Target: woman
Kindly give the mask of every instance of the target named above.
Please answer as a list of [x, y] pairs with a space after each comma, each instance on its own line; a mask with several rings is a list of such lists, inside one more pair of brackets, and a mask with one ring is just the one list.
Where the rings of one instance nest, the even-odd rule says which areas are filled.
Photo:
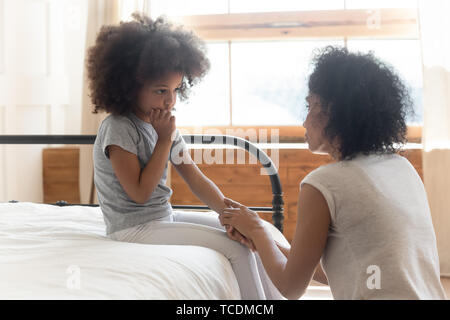
[[312, 278], [329, 285], [335, 299], [446, 299], [440, 280], [439, 265], [435, 236], [425, 191], [422, 181], [410, 163], [397, 154], [399, 144], [405, 143], [407, 127], [405, 118], [412, 105], [408, 91], [391, 67], [369, 54], [350, 53], [344, 48], [328, 47], [319, 52], [314, 61], [314, 70], [309, 79], [308, 114], [304, 124], [309, 149], [315, 153], [328, 154], [334, 159], [333, 163], [320, 167], [306, 176], [300, 185], [297, 225], [291, 248], [283, 248], [275, 243], [255, 212], [236, 202], [226, 199], [225, 203], [234, 207], [223, 211], [221, 223], [231, 225], [253, 242], [272, 281], [284, 296], [290, 299], [297, 299], [303, 295]]

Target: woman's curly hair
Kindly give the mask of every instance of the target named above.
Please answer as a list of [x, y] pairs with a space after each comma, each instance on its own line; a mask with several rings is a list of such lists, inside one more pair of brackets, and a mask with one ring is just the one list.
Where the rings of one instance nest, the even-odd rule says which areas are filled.
[[355, 157], [358, 153], [369, 154], [393, 153], [398, 151], [402, 144], [406, 143], [406, 136], [407, 130], [406, 117], [409, 113], [413, 113], [409, 90], [391, 66], [375, 57], [372, 53], [351, 53], [345, 48], [329, 46], [316, 52], [313, 62], [313, 71], [309, 78], [309, 91], [317, 95], [320, 99], [323, 110], [328, 113], [329, 121], [323, 132], [330, 141], [338, 140], [341, 160], [349, 160]]
[[129, 22], [122, 22], [118, 25], [111, 25], [103, 26], [97, 36], [95, 45], [89, 48], [87, 59], [87, 70], [89, 82], [90, 97], [95, 109], [93, 113], [100, 111], [121, 115], [134, 108], [138, 92], [147, 81], [151, 81], [165, 75], [169, 72], [179, 72], [184, 75], [182, 85], [178, 93], [181, 100], [186, 100], [190, 88], [200, 80], [208, 72], [210, 64], [206, 54], [205, 43], [192, 32], [184, 30], [181, 26], [175, 27], [163, 17], [153, 20], [141, 13], [133, 13], [133, 20]]

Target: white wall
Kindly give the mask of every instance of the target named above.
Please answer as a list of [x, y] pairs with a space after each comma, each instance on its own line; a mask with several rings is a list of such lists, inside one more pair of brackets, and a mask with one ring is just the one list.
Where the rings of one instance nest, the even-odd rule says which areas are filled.
[[[86, 26], [87, 0], [0, 0], [0, 134], [81, 134], [81, 95], [84, 60], [84, 46]], [[42, 150], [47, 145], [1, 145], [0, 150], [0, 201], [12, 200], [42, 202], [43, 198], [42, 167]]]

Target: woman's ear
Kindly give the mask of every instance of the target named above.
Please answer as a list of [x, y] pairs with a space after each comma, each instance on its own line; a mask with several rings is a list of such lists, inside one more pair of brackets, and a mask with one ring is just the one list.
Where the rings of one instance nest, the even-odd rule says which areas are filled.
[[319, 107], [321, 111], [320, 113], [321, 115], [320, 119], [323, 121], [325, 125], [328, 124], [329, 119], [331, 115], [331, 108], [332, 104], [331, 102], [327, 103], [323, 102], [325, 103], [321, 103], [321, 104]]

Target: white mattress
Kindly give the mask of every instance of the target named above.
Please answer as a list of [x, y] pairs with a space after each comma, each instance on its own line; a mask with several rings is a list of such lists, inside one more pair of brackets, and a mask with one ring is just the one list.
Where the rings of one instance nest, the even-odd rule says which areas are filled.
[[[227, 259], [221, 254], [208, 248], [193, 246], [171, 246], [136, 244], [113, 241], [105, 236], [105, 227], [100, 208], [76, 206], [63, 207], [25, 202], [0, 204], [0, 299], [240, 299], [239, 289], [235, 276]], [[267, 223], [277, 241], [287, 242], [277, 229]]]

